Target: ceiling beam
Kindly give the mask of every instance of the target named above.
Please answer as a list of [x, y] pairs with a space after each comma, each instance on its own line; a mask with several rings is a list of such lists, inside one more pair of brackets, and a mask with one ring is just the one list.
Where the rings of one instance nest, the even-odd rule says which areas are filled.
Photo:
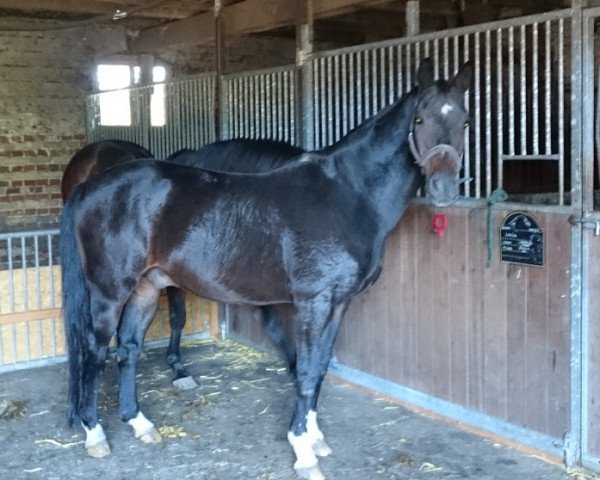
[[[224, 7], [222, 14], [226, 35], [232, 36], [266, 31], [289, 25], [295, 25], [296, 9], [295, 2], [276, 0], [247, 0]], [[214, 15], [209, 12], [165, 25], [144, 30], [139, 33], [138, 37], [130, 41], [129, 49], [134, 52], [149, 52], [166, 47], [184, 44], [189, 45], [207, 43], [214, 41]], [[385, 3], [391, 0], [313, 0], [313, 10], [315, 18], [325, 18], [353, 11], [362, 7]], [[209, 24], [213, 25], [212, 29], [208, 29]]]
[[[128, 10], [139, 6], [131, 4], [124, 8], [123, 2], [118, 2], [99, 0], [0, 0], [0, 9], [9, 9], [25, 11], [41, 11], [76, 14], [105, 15], [114, 13], [118, 10], [126, 12]], [[176, 10], [157, 7], [146, 10], [141, 10], [132, 15], [137, 16], [153, 18], [178, 19], [185, 18], [186, 14]]]
[[[130, 38], [128, 44], [128, 51], [134, 53], [142, 53], [153, 52], [159, 49], [160, 47], [182, 45], [199, 45], [214, 42], [216, 29], [214, 14], [211, 12], [170, 23], [164, 26], [155, 27], [142, 31], [136, 36]], [[171, 28], [175, 23], [178, 28]]]

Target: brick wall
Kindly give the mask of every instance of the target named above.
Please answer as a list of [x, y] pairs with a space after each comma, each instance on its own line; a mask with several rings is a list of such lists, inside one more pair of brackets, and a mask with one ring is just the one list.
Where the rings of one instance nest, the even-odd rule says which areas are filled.
[[42, 32], [0, 32], [0, 232], [56, 227], [61, 206], [60, 181], [64, 167], [75, 151], [85, 143], [85, 126], [84, 95], [92, 89], [94, 64], [101, 56], [123, 50], [125, 43], [124, 32], [119, 28], [87, 28]]
[[[57, 226], [61, 207], [60, 182], [64, 168], [74, 153], [86, 143], [85, 130], [85, 95], [93, 90], [95, 66], [102, 58], [112, 54], [126, 52], [125, 31], [118, 27], [88, 26], [84, 28], [39, 32], [3, 32], [2, 25], [15, 25], [10, 19], [2, 18], [0, 22], [0, 232], [30, 230]], [[295, 54], [295, 45], [292, 40], [272, 39], [252, 36], [241, 39], [228, 39], [226, 51], [226, 71], [231, 72], [293, 63]], [[171, 65], [175, 76], [214, 70], [214, 45], [169, 50], [157, 53], [157, 58]]]

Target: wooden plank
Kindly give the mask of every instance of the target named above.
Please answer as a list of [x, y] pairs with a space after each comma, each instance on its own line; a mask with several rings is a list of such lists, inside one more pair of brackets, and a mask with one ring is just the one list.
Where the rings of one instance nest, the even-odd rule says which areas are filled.
[[155, 27], [141, 31], [136, 38], [129, 40], [128, 45], [128, 51], [141, 53], [150, 52], [169, 46], [184, 45], [198, 45], [215, 42], [216, 28], [214, 15], [210, 12], [205, 14], [198, 15], [157, 27]]
[[485, 376], [483, 347], [485, 336], [485, 280], [486, 256], [486, 211], [482, 209], [471, 209], [469, 213], [469, 235], [467, 248], [469, 253], [468, 264], [468, 280], [467, 287], [468, 291], [467, 334], [468, 375], [467, 382], [467, 407], [482, 411], [484, 406], [484, 382]]
[[417, 220], [417, 249], [414, 253], [418, 258], [419, 280], [417, 286], [418, 290], [417, 317], [417, 347], [418, 351], [417, 366], [418, 364], [416, 383], [418, 389], [430, 394], [434, 394], [435, 388], [435, 350], [434, 341], [435, 335], [434, 300], [437, 293], [436, 288], [432, 262], [432, 245], [433, 237], [428, 229], [430, 222], [430, 212], [426, 209], [421, 208], [418, 212]]
[[449, 400], [458, 404], [465, 405], [467, 401], [467, 374], [468, 370], [467, 347], [467, 338], [468, 262], [469, 254], [468, 245], [469, 232], [468, 209], [456, 209], [456, 213], [452, 214], [449, 233], [449, 250], [448, 259], [450, 263], [449, 295], [450, 299], [449, 315], [450, 329], [450, 387]]
[[403, 285], [401, 279], [402, 264], [401, 245], [402, 227], [397, 227], [390, 236], [384, 262], [385, 281], [389, 284], [388, 296], [384, 299], [381, 334], [385, 340], [384, 351], [385, 366], [381, 368], [384, 378], [393, 379], [401, 374], [403, 366], [400, 359], [402, 355], [401, 341], [405, 333], [405, 315], [403, 315], [403, 307], [401, 299], [403, 294]]
[[600, 398], [600, 384], [597, 380], [600, 376], [600, 322], [593, 320], [598, 316], [594, 313], [600, 311], [600, 296], [596, 293], [600, 291], [600, 238], [592, 236], [590, 231], [584, 233], [590, 236], [588, 240], [589, 244], [588, 273], [588, 311], [590, 315], [588, 342], [588, 389], [587, 402], [588, 430], [587, 449], [592, 455], [600, 456], [600, 410], [597, 405]]
[[[0, 9], [10, 9], [24, 11], [41, 11], [65, 13], [106, 15], [113, 14], [118, 10], [127, 12], [122, 3], [107, 1], [83, 0], [0, 0]], [[137, 12], [133, 15], [143, 17], [177, 19], [184, 18], [187, 13], [172, 8], [164, 9], [158, 7]]]
[[527, 342], [527, 313], [526, 308], [527, 294], [526, 267], [518, 265], [507, 265], [507, 309], [508, 331], [508, 360], [507, 417], [508, 422], [523, 426], [527, 424]]
[[434, 379], [433, 392], [436, 397], [449, 400], [451, 388], [450, 382], [451, 376], [450, 372], [451, 362], [451, 324], [450, 319], [451, 299], [449, 295], [450, 284], [455, 264], [454, 259], [448, 256], [448, 252], [452, 245], [456, 228], [455, 220], [458, 215], [459, 210], [455, 208], [446, 208], [441, 213], [446, 214], [448, 219], [448, 227], [441, 237], [432, 232], [433, 213], [438, 213], [433, 211], [428, 212], [425, 223], [422, 227], [423, 235], [428, 235], [431, 239], [431, 255], [430, 260], [432, 277], [434, 284], [434, 294], [432, 301], [434, 312], [433, 316], [434, 334], [432, 341], [434, 364]]
[[546, 234], [546, 261], [548, 272], [548, 377], [548, 400], [547, 421], [550, 435], [559, 438], [569, 429], [570, 391], [570, 367], [571, 363], [570, 344], [570, 296], [571, 230], [568, 220], [568, 215], [555, 215], [555, 221], [556, 227], [548, 230]]
[[32, 311], [13, 313], [0, 315], [0, 325], [7, 325], [17, 323], [48, 319], [61, 317], [62, 313], [60, 308], [54, 308], [50, 309], [45, 309]]
[[402, 312], [404, 316], [402, 336], [403, 353], [402, 358], [402, 383], [415, 388], [417, 384], [418, 346], [418, 327], [417, 308], [420, 292], [417, 287], [420, 282], [418, 262], [416, 251], [419, 244], [418, 221], [418, 212], [421, 207], [410, 206], [401, 222], [402, 238], [401, 242], [402, 258], [401, 264], [402, 306]]
[[513, 300], [507, 296], [507, 266], [500, 260], [498, 240], [498, 230], [500, 223], [504, 217], [505, 211], [494, 215], [493, 261], [491, 266], [485, 269], [486, 280], [485, 301], [485, 326], [484, 348], [485, 354], [485, 413], [506, 420], [507, 416], [507, 377], [508, 373], [507, 358], [508, 347], [507, 342], [507, 303]]
[[[526, 364], [527, 386], [526, 396], [527, 400], [527, 427], [544, 433], [548, 432], [548, 362], [549, 358], [547, 346], [548, 334], [548, 269], [552, 267], [546, 261], [546, 267], [540, 268], [530, 267], [526, 269], [527, 277], [527, 289], [528, 295], [526, 308], [527, 312], [526, 337]], [[535, 215], [547, 235], [556, 225], [551, 216], [547, 215]], [[547, 244], [548, 251], [552, 252], [551, 245]], [[565, 228], [562, 224], [559, 228]]]
[[227, 34], [241, 35], [254, 32], [258, 32], [295, 24], [296, 6], [293, 2], [284, 2], [269, 0], [247, 0], [224, 8], [222, 16]]
[[[295, 25], [296, 19], [295, 3], [270, 0], [245, 0], [245, 1], [224, 7], [222, 13], [223, 22], [228, 36], [233, 36], [270, 30], [288, 25]], [[213, 12], [208, 12], [164, 25], [147, 29], [141, 31], [137, 38], [130, 41], [128, 49], [133, 52], [151, 52], [158, 49], [176, 45], [195, 45], [213, 42], [215, 38], [215, 21]], [[314, 0], [314, 18], [321, 18], [334, 16], [361, 6], [382, 3], [383, 0]]]

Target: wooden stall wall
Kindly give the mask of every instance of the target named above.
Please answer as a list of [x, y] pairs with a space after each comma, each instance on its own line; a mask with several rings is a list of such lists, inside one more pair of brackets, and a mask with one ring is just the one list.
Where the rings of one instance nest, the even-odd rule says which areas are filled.
[[600, 308], [600, 238], [589, 231], [585, 233], [588, 237], [588, 258], [583, 261], [588, 263], [583, 267], [587, 269], [587, 287], [588, 328], [587, 343], [587, 372], [583, 371], [586, 377], [587, 391], [583, 392], [587, 394], [586, 407], [587, 422], [584, 422], [584, 427], [587, 427], [587, 452], [600, 459], [600, 381], [600, 347], [600, 323], [597, 319]]
[[492, 266], [487, 267], [486, 209], [449, 208], [445, 210], [449, 219], [449, 228], [440, 238], [431, 233], [432, 212], [427, 206], [411, 206], [388, 242], [383, 273], [375, 286], [352, 301], [337, 343], [337, 356], [341, 363], [385, 379], [526, 428], [560, 439], [569, 428], [570, 357], [570, 230], [567, 215], [534, 213], [545, 233], [545, 267], [537, 268], [502, 263], [499, 257], [498, 228], [508, 211], [494, 211], [492, 216], [494, 245]]
[[[381, 276], [375, 285], [352, 301], [336, 344], [337, 359], [342, 364], [447, 401], [559, 439], [569, 430], [570, 414], [570, 228], [567, 214], [534, 213], [545, 233], [545, 266], [540, 268], [501, 263], [499, 255], [498, 228], [509, 211], [494, 211], [492, 216], [494, 247], [491, 267], [487, 267], [487, 209], [448, 208], [449, 227], [441, 238], [432, 234], [432, 209], [422, 205], [412, 205], [388, 241], [384, 266]], [[230, 335], [256, 345], [273, 348], [266, 338], [261, 324], [248, 307], [236, 307], [231, 310]], [[600, 365], [600, 353], [595, 361]]]
[[[66, 355], [65, 337], [61, 309], [61, 295], [60, 266], [11, 270], [0, 270], [0, 369], [26, 366], [33, 362], [57, 358]], [[186, 295], [186, 309], [187, 321], [184, 331], [186, 335], [208, 333], [210, 325], [217, 322], [217, 304], [191, 295]], [[146, 335], [146, 341], [166, 339], [170, 334], [168, 314], [168, 304], [166, 296], [162, 296], [156, 316]]]

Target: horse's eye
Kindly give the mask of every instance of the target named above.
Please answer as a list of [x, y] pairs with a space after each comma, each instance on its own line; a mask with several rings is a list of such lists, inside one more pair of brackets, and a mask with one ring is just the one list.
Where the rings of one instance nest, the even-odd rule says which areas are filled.
[[417, 124], [421, 124], [423, 123], [423, 119], [419, 116], [416, 116], [414, 120], [414, 123]]
[[466, 120], [468, 121], [465, 121], [463, 126], [464, 126], [465, 129], [469, 127], [470, 125], [470, 121]]

